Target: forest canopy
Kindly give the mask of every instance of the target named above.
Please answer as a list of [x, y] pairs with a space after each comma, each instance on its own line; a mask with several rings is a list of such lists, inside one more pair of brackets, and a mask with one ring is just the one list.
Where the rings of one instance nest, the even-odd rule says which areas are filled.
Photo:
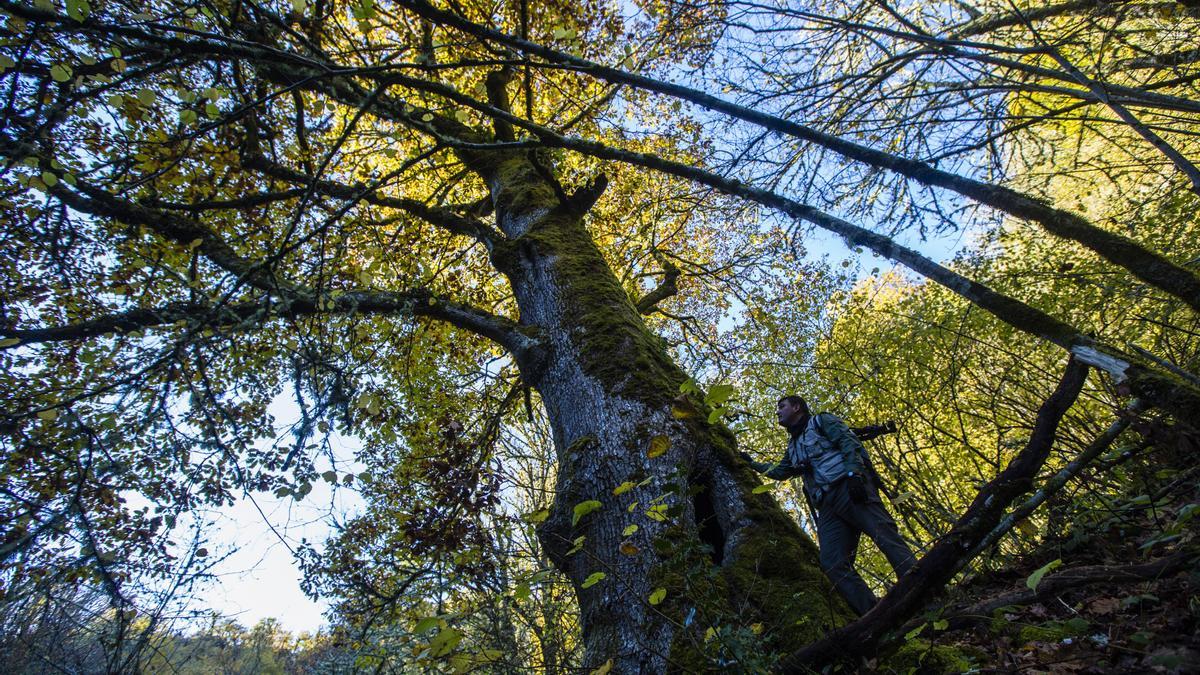
[[[30, 673], [68, 657], [109, 673], [157, 668], [208, 648], [221, 630], [180, 637], [221, 545], [206, 538], [207, 514], [249, 496], [303, 501], [318, 484], [355, 494], [362, 511], [331, 520], [332, 537], [297, 549], [306, 592], [331, 601], [330, 630], [287, 669], [653, 672], [722, 669], [803, 671], [862, 657], [882, 669], [979, 666], [981, 656], [945, 650], [930, 634], [989, 604], [970, 583], [1000, 570], [1038, 571], [1027, 591], [1172, 575], [1195, 560], [1200, 233], [1200, 146], [1200, 11], [1195, 2], [1064, 0], [1060, 2], [498, 2], [403, 0], [0, 1], [0, 210], [0, 608], [0, 654]], [[816, 561], [811, 513], [794, 487], [762, 485], [737, 452], [775, 460], [784, 442], [772, 416], [776, 399], [794, 392], [858, 425], [894, 419], [901, 430], [869, 446], [892, 512], [924, 560], [859, 619], [830, 588]], [[274, 625], [223, 630], [240, 658], [284, 659]], [[1148, 666], [1150, 638], [1109, 654], [1112, 668]], [[878, 552], [864, 546], [859, 560], [882, 595], [891, 583]]]

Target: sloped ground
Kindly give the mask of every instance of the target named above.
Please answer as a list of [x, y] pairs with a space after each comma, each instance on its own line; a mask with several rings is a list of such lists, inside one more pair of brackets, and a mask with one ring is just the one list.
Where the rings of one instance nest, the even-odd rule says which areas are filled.
[[1196, 492], [1195, 469], [1178, 473], [1154, 498], [1144, 495], [1106, 502], [1104, 509], [1074, 512], [1084, 514], [1016, 566], [977, 577], [937, 604], [945, 608], [904, 626], [904, 645], [891, 657], [866, 664], [878, 672], [923, 673], [954, 672], [1009, 673], [1200, 673], [1200, 538], [1196, 537], [1200, 516], [1200, 496]]

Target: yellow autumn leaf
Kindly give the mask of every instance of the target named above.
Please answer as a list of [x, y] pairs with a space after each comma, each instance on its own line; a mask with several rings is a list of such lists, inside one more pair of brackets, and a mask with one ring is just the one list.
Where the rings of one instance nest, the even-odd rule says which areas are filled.
[[657, 435], [650, 439], [650, 446], [647, 451], [647, 457], [654, 458], [661, 456], [671, 447], [671, 442], [670, 438], [664, 435]]

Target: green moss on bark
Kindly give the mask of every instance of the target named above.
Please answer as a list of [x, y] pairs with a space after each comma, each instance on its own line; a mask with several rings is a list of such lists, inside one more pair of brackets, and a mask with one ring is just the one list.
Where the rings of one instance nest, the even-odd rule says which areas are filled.
[[660, 339], [649, 330], [578, 216], [561, 211], [542, 218], [527, 233], [492, 253], [506, 270], [519, 267], [513, 258], [525, 251], [550, 258], [563, 295], [564, 324], [570, 327], [576, 355], [585, 373], [599, 381], [608, 391], [626, 398], [657, 406], [665, 405], [686, 378], [666, 354]]

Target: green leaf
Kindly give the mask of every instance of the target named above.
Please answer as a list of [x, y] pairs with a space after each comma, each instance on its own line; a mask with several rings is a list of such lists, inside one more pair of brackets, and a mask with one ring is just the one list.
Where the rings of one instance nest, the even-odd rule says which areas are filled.
[[50, 68], [50, 74], [53, 80], [60, 83], [65, 82], [71, 79], [73, 71], [69, 65], [65, 64], [56, 64]]
[[941, 631], [945, 630], [948, 626], [948, 620], [938, 620], [932, 623], [934, 631]]
[[20, 344], [21, 340], [18, 338], [9, 338], [0, 340], [0, 348], [15, 346], [15, 345]]
[[618, 496], [625, 493], [632, 489], [636, 485], [630, 481], [626, 481], [621, 484], [613, 489], [612, 493]]
[[639, 526], [635, 524], [632, 524], [624, 528], [622, 535], [626, 537], [630, 536], [638, 531]]
[[922, 623], [917, 627], [905, 634], [905, 640], [911, 640], [918, 636], [926, 627], [927, 625], [926, 623]]
[[67, 14], [71, 18], [79, 22], [83, 22], [90, 14], [90, 6], [87, 0], [67, 0], [66, 5]]
[[335, 483], [337, 480], [337, 473], [332, 470], [328, 470], [322, 473], [322, 477], [326, 482], [331, 483]]
[[666, 513], [668, 506], [664, 504], [658, 504], [647, 508], [646, 513], [647, 517], [659, 522], [665, 522], [667, 519]]
[[456, 629], [452, 628], [445, 628], [436, 635], [429, 643], [430, 656], [437, 658], [445, 656], [456, 647], [463, 637], [462, 633]]
[[705, 397], [705, 403], [711, 406], [719, 406], [725, 402], [734, 392], [734, 386], [726, 384], [717, 384], [710, 388], [709, 392]]
[[363, 21], [368, 20], [374, 17], [376, 12], [374, 0], [362, 0], [361, 4], [353, 8], [352, 12], [355, 18]]
[[529, 523], [542, 523], [549, 517], [550, 513], [548, 509], [539, 509], [539, 510], [522, 515], [521, 519]]
[[157, 99], [157, 94], [152, 90], [147, 88], [143, 88], [138, 91], [137, 96], [138, 100], [145, 106], [153, 106]]
[[52, 172], [48, 171], [43, 171], [41, 175], [41, 179], [47, 187], [54, 187], [58, 182], [58, 176]]
[[573, 510], [572, 525], [576, 525], [581, 518], [592, 512], [597, 510], [602, 507], [602, 503], [597, 500], [586, 500], [576, 505]]
[[771, 485], [767, 484], [763, 484], [756, 487], [751, 490], [752, 494], [760, 494], [768, 492], [771, 490]]
[[476, 663], [491, 663], [497, 661], [503, 657], [503, 652], [496, 649], [484, 649], [484, 650], [476, 654], [474, 658]]
[[665, 598], [667, 592], [665, 588], [656, 588], [647, 599], [650, 604], [655, 606], [661, 603]]
[[420, 634], [427, 632], [435, 627], [439, 626], [441, 620], [437, 616], [433, 617], [427, 617], [419, 620], [412, 630], [413, 633]]
[[689, 378], [680, 385], [679, 390], [682, 394], [699, 393], [700, 390], [696, 382], [693, 378]]
[[689, 405], [682, 402], [677, 399], [672, 407], [671, 412], [672, 416], [676, 419], [688, 419], [695, 416], [695, 410]]
[[180, 112], [180, 121], [185, 125], [189, 125], [197, 121], [198, 117], [197, 113], [193, 110], [189, 109], [185, 109]]
[[728, 412], [728, 408], [723, 407], [719, 407], [712, 410], [709, 414], [707, 420], [709, 424], [714, 424], [717, 422]]
[[[1176, 519], [1178, 523], [1183, 524], [1188, 522], [1194, 518], [1198, 512], [1200, 514], [1200, 504], [1194, 503], [1189, 503], [1179, 509]], [[4, 345], [0, 342], [0, 346]]]
[[603, 572], [594, 572], [587, 577], [581, 585], [581, 589], [587, 589], [603, 580], [607, 575]]
[[1026, 580], [1026, 584], [1029, 589], [1035, 591], [1045, 575], [1063, 564], [1061, 559], [1057, 559], [1048, 563], [1042, 567], [1034, 571]]
[[671, 446], [671, 442], [670, 438], [664, 435], [657, 435], [651, 438], [647, 453], [647, 458], [655, 458], [664, 454]]

